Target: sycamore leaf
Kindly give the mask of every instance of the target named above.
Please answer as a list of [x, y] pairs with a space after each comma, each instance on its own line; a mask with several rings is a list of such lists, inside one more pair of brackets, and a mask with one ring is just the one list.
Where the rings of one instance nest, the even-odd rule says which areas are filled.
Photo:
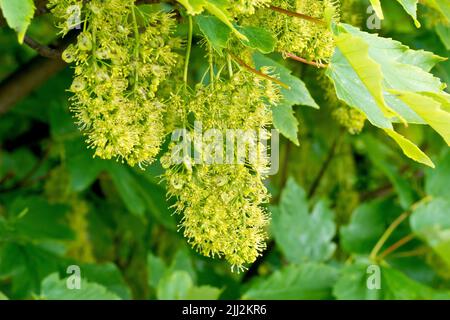
[[160, 280], [157, 290], [157, 296], [159, 300], [177, 300], [182, 299], [186, 297], [188, 292], [193, 285], [193, 281], [188, 273], [184, 271], [176, 271]]
[[390, 90], [395, 94], [403, 101], [409, 106], [421, 117], [437, 132], [442, 136], [448, 145], [450, 145], [450, 112], [445, 111], [441, 107], [441, 103], [437, 100], [433, 99], [432, 97], [423, 95], [419, 93], [406, 92]]
[[204, 286], [194, 286], [189, 289], [185, 298], [187, 300], [217, 300], [222, 292], [222, 290], [218, 288], [207, 285], [202, 285]]
[[367, 274], [368, 266], [369, 265], [359, 262], [358, 263], [346, 266], [340, 270], [339, 278], [333, 288], [333, 295], [339, 300], [375, 300], [379, 299], [381, 294], [380, 290], [372, 290], [368, 288], [367, 284], [368, 272]]
[[450, 26], [449, 26], [442, 24], [438, 24], [435, 28], [436, 32], [441, 40], [442, 44], [443, 43], [447, 50], [450, 50]]
[[167, 267], [165, 263], [162, 259], [162, 258], [156, 256], [151, 253], [149, 253], [147, 257], [147, 267], [148, 281], [148, 285], [153, 288], [157, 288], [159, 282], [163, 277], [166, 271], [167, 271]]
[[[437, 119], [437, 115], [445, 115], [449, 108], [448, 95], [442, 90], [447, 86], [429, 72], [437, 63], [445, 59], [428, 52], [420, 50], [412, 50], [396, 41], [365, 32], [346, 24], [341, 24], [333, 30], [336, 34], [336, 49], [326, 74], [334, 81], [336, 92], [338, 97], [349, 105], [364, 112], [372, 124], [382, 129], [399, 144], [405, 154], [416, 161], [432, 166], [431, 160], [416, 146], [404, 137], [393, 131], [392, 123], [401, 121], [402, 123], [433, 124], [432, 127], [445, 137], [447, 128], [450, 124], [448, 117]], [[431, 96], [442, 105], [433, 108], [428, 108], [411, 99], [402, 98], [393, 92], [401, 91], [405, 96], [415, 93], [424, 96]], [[420, 102], [427, 102], [424, 97]]]
[[143, 215], [146, 209], [146, 205], [138, 190], [139, 186], [127, 167], [121, 165], [116, 163], [111, 163], [109, 167], [108, 171], [115, 186], [119, 194], [128, 210], [134, 214], [141, 216]]
[[206, 15], [202, 14], [195, 17], [195, 20], [200, 30], [212, 46], [217, 52], [221, 53], [222, 49], [226, 48], [229, 37], [231, 30], [220, 20], [216, 16]]
[[249, 26], [236, 26], [237, 30], [242, 34], [247, 37], [248, 40], [240, 40], [243, 44], [251, 48], [259, 50], [261, 52], [266, 54], [274, 51], [276, 43], [276, 39], [271, 33], [264, 29], [259, 27]]
[[[228, 39], [229, 41], [231, 31], [228, 25], [226, 24], [216, 16], [212, 15], [203, 14], [195, 16], [195, 20], [201, 31], [209, 42], [218, 53], [221, 54], [222, 50], [227, 47]], [[245, 45], [251, 48], [256, 49], [263, 53], [270, 53], [275, 49], [276, 39], [272, 34], [263, 28], [251, 26], [240, 26], [234, 23], [234, 26], [239, 33], [246, 37], [247, 40], [240, 38], [241, 42]]]
[[409, 277], [399, 270], [386, 266], [380, 266], [379, 272], [381, 277], [380, 281], [382, 286], [377, 290], [370, 290], [367, 285], [371, 273], [367, 272], [372, 264], [367, 261], [358, 261], [355, 264], [344, 267], [340, 272], [340, 276], [333, 289], [333, 294], [337, 299], [352, 300], [376, 300], [380, 299], [387, 300], [419, 300], [450, 299], [450, 293], [443, 290], [437, 290], [421, 283]]
[[191, 277], [187, 271], [176, 271], [170, 274], [169, 274], [160, 281], [157, 288], [157, 297], [161, 300], [214, 300], [218, 299], [222, 291], [221, 289], [209, 286], [195, 286]]
[[436, 94], [437, 93], [426, 92], [422, 92], [423, 95], [429, 96], [433, 98], [434, 100], [439, 101], [440, 104], [442, 109], [448, 112], [450, 112], [450, 95], [444, 92]]
[[279, 299], [288, 300], [311, 299], [330, 299], [332, 287], [337, 279], [338, 273], [337, 269], [327, 265], [308, 263], [300, 265], [290, 265], [279, 270], [266, 279], [260, 279], [252, 284], [243, 296], [243, 299]]
[[248, 41], [248, 38], [237, 30], [232, 23], [230, 18], [226, 11], [220, 4], [216, 4], [215, 2], [211, 1], [205, 1], [205, 5], [204, 6], [206, 10], [218, 18], [228, 26], [236, 36], [239, 39], [244, 41]]
[[298, 130], [298, 122], [294, 114], [293, 105], [301, 105], [313, 107], [318, 109], [319, 107], [310, 94], [303, 81], [292, 75], [289, 69], [258, 52], [253, 55], [254, 64], [256, 68], [259, 69], [263, 67], [271, 67], [273, 70], [273, 74], [279, 78], [281, 82], [285, 83], [290, 88], [280, 88], [280, 91], [283, 98], [277, 106], [272, 108], [274, 126], [283, 135], [297, 145], [299, 144], [297, 136]]
[[[421, 26], [419, 21], [417, 19], [417, 6], [418, 0], [397, 0], [402, 6], [407, 13], [413, 18], [415, 25], [418, 29]], [[370, 0], [370, 2], [375, 12], [379, 19], [384, 19], [384, 17], [381, 5], [381, 1], [379, 0]]]
[[285, 102], [273, 107], [272, 110], [273, 124], [276, 129], [284, 136], [290, 140], [296, 145], [299, 145], [298, 134], [298, 121], [295, 116], [294, 111], [291, 105], [287, 102]]
[[271, 208], [272, 214], [272, 231], [275, 241], [282, 251], [285, 257], [292, 263], [317, 262], [321, 262], [330, 258], [334, 253], [336, 246], [332, 241], [336, 231], [336, 227], [333, 218], [333, 213], [324, 202], [318, 202], [314, 207], [311, 213], [309, 213], [309, 207], [305, 191], [297, 184], [293, 178], [289, 178], [285, 188], [282, 193], [279, 205]]
[[43, 279], [41, 286], [41, 298], [48, 300], [120, 300], [120, 298], [115, 294], [109, 291], [103, 286], [96, 283], [88, 282], [84, 279], [82, 280], [80, 289], [70, 289], [68, 288], [66, 279], [60, 279], [58, 274], [54, 273]]
[[413, 19], [416, 27], [419, 28], [421, 25], [419, 21], [417, 19], [417, 6], [418, 0], [397, 0], [402, 6], [404, 9]]
[[450, 199], [450, 188], [448, 188], [448, 183], [450, 180], [450, 148], [445, 148], [443, 153], [437, 160], [436, 169], [432, 170], [427, 170], [425, 178], [425, 188], [426, 194], [435, 197], [439, 197], [443, 198]]
[[[390, 90], [396, 90], [420, 92], [428, 92], [441, 93], [444, 86], [439, 79], [428, 72], [432, 68], [439, 62], [445, 60], [444, 58], [437, 56], [432, 53], [421, 50], [416, 51], [410, 49], [399, 42], [390, 39], [379, 37], [375, 34], [370, 34], [362, 31], [350, 25], [342, 24], [342, 31], [347, 32], [355, 37], [364, 41], [369, 47], [368, 53], [370, 58], [374, 60], [381, 68], [383, 93], [386, 103], [397, 113], [398, 117], [387, 119], [391, 122], [396, 122], [401, 119], [403, 122], [425, 124], [426, 122], [406, 104], [388, 91]], [[356, 100], [356, 107], [363, 111], [365, 106], [362, 100], [358, 105], [358, 100]], [[351, 81], [348, 76], [341, 71], [339, 76], [343, 77], [347, 81]], [[369, 119], [370, 121], [370, 116], [366, 113]]]
[[187, 11], [188, 14], [191, 15], [196, 15], [202, 13], [204, 9], [204, 0], [177, 0], [178, 2], [184, 6]]
[[412, 50], [398, 42], [391, 39], [379, 37], [375, 34], [370, 34], [362, 31], [350, 25], [342, 24], [342, 28], [347, 32], [355, 37], [364, 41], [369, 47], [368, 53], [370, 58], [374, 60], [381, 68], [383, 80], [382, 84], [384, 97], [387, 103], [398, 115], [398, 119], [389, 119], [392, 121], [398, 121], [414, 123], [424, 123], [422, 119], [409, 107], [401, 101], [388, 92], [390, 89], [406, 91], [423, 92], [431, 92], [440, 93], [445, 86], [440, 80], [428, 72], [439, 62], [445, 60], [444, 58], [437, 56], [432, 53], [421, 50], [416, 51]]
[[445, 17], [448, 22], [450, 22], [450, 2], [447, 0], [430, 0], [425, 3], [437, 10]]
[[450, 211], [450, 201], [442, 198], [435, 198], [430, 202], [423, 204], [416, 209], [411, 216], [410, 222], [413, 232], [425, 241], [447, 264], [450, 268], [450, 215], [448, 214]]
[[200, 14], [205, 10], [211, 14], [216, 17], [232, 30], [231, 31], [235, 34], [237, 38], [244, 41], [248, 41], [247, 37], [238, 31], [231, 21], [232, 20], [227, 11], [228, 4], [226, 1], [216, 0], [176, 0], [184, 6], [188, 14], [194, 16]]
[[400, 42], [392, 39], [378, 36], [378, 34], [365, 32], [355, 27], [348, 24], [340, 24], [339, 32], [347, 32], [365, 41], [369, 46], [369, 56], [383, 67], [383, 63], [393, 61], [416, 66], [428, 72], [438, 63], [446, 60], [446, 58], [441, 57], [431, 52], [420, 50], [413, 50]]
[[381, 282], [385, 284], [385, 288], [382, 288], [383, 294], [383, 298], [386, 300], [435, 300], [450, 299], [450, 292], [443, 290], [437, 290], [410, 278], [402, 272], [394, 268], [388, 267], [382, 267], [381, 272], [382, 277]]
[[396, 132], [392, 129], [383, 129], [401, 148], [404, 154], [410, 158], [416, 161], [424, 164], [433, 168], [435, 167], [431, 159], [423, 152], [413, 143], [400, 134]]
[[336, 48], [329, 67], [326, 74], [332, 79], [335, 85], [337, 96], [351, 106], [359, 109], [365, 113], [371, 123], [381, 128], [391, 128], [392, 126], [388, 118], [395, 115], [386, 104], [383, 96], [382, 83], [383, 78], [380, 66], [374, 60], [369, 57], [369, 45], [363, 40], [346, 33], [340, 33], [336, 39]]
[[32, 19], [34, 15], [35, 7], [33, 0], [0, 0], [0, 8], [9, 26], [16, 31], [18, 35], [18, 39], [19, 43], [23, 43], [23, 40], [27, 29], [30, 24]]

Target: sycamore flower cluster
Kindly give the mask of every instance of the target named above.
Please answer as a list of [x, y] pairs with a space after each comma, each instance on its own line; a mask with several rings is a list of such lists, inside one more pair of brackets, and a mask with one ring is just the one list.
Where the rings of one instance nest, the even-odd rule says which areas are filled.
[[[193, 150], [200, 154], [200, 163], [194, 154], [183, 154], [181, 162], [172, 158], [183, 150], [173, 141], [167, 153], [161, 157], [168, 194], [176, 199], [175, 210], [182, 215], [180, 226], [189, 243], [204, 256], [222, 257], [239, 270], [256, 259], [265, 248], [266, 228], [269, 217], [263, 206], [270, 198], [263, 181], [267, 177], [269, 163], [267, 148], [261, 141], [260, 130], [268, 129], [272, 122], [271, 108], [279, 101], [279, 89], [268, 69], [253, 70], [252, 51], [237, 39], [228, 40], [225, 55], [214, 52], [208, 42], [209, 84], [203, 84], [203, 80], [191, 89], [188, 84], [189, 54], [182, 58], [175, 53], [182, 43], [173, 33], [177, 22], [172, 14], [148, 9], [139, 10], [134, 0], [50, 0], [49, 5], [54, 15], [59, 19], [58, 26], [64, 35], [76, 27], [80, 27], [76, 41], [63, 52], [63, 60], [74, 65], [74, 79], [70, 89], [72, 93], [72, 110], [95, 155], [105, 159], [117, 158], [133, 166], [150, 163], [158, 154], [164, 138], [177, 128], [184, 128], [193, 139]], [[337, 0], [229, 0], [227, 9], [230, 18], [241, 25], [260, 26], [277, 37], [276, 52], [291, 53], [318, 62], [330, 60], [334, 46], [330, 23], [339, 19]], [[227, 161], [229, 144], [225, 137], [229, 129], [242, 131], [238, 136], [250, 151], [242, 153], [235, 140], [231, 163]], [[213, 129], [222, 133], [223, 140], [205, 139], [199, 146], [194, 123], [201, 123], [203, 132]], [[222, 153], [222, 162], [209, 162], [211, 149]], [[73, 218], [79, 230], [84, 228], [84, 215], [80, 213]], [[257, 136], [246, 136], [246, 132], [255, 132]], [[294, 17], [296, 13], [308, 18]], [[233, 70], [239, 64], [239, 71]]]
[[[175, 23], [170, 14], [162, 13], [143, 13], [134, 4], [134, 0], [113, 0], [109, 1], [93, 0], [85, 5], [80, 0], [75, 3], [82, 8], [84, 23], [83, 31], [79, 34], [76, 44], [71, 45], [63, 52], [63, 59], [69, 63], [75, 62], [75, 78], [69, 90], [74, 93], [72, 107], [81, 129], [85, 134], [90, 145], [95, 151], [95, 155], [106, 159], [117, 158], [125, 161], [131, 165], [150, 163], [158, 153], [164, 136], [163, 116], [166, 106], [157, 98], [157, 92], [161, 82], [167, 78], [176, 62], [177, 57], [173, 50], [181, 44], [177, 39], [171, 37]], [[74, 1], [58, 1], [54, 9], [55, 14], [60, 13], [62, 18], [68, 18], [62, 13], [67, 11], [66, 5], [73, 5]]]
[[250, 17], [248, 23], [259, 25], [267, 29], [277, 36], [277, 51], [282, 52], [288, 52], [299, 56], [309, 60], [320, 61], [328, 61], [332, 55], [334, 50], [334, 45], [333, 36], [329, 26], [330, 22], [339, 20], [339, 2], [335, 0], [275, 0], [270, 3], [277, 7], [291, 12], [295, 12], [315, 18], [317, 22], [310, 21], [297, 17], [290, 16], [271, 10], [262, 9], [258, 10], [254, 16]]
[[341, 103], [338, 103], [339, 107], [334, 110], [333, 115], [336, 120], [344, 127], [347, 129], [350, 134], [359, 134], [362, 130], [365, 124], [366, 116], [362, 112], [355, 108], [353, 108]]
[[[258, 156], [256, 161], [250, 162], [226, 164], [218, 163], [194, 163], [194, 159], [189, 155], [184, 157], [182, 163], [174, 165], [172, 159], [175, 146], [171, 147], [168, 153], [162, 157], [161, 162], [166, 170], [165, 177], [168, 187], [168, 194], [177, 198], [176, 211], [183, 214], [181, 226], [188, 241], [203, 255], [213, 257], [223, 257], [234, 267], [241, 270], [244, 264], [253, 262], [265, 247], [265, 230], [268, 220], [268, 215], [260, 205], [268, 201], [268, 193], [262, 181], [266, 174], [268, 162], [263, 144], [251, 139], [248, 143], [255, 143]], [[271, 83], [245, 71], [240, 71], [228, 81], [218, 82], [199, 88], [184, 106], [193, 115], [196, 121], [201, 121], [204, 130], [213, 128], [223, 130], [237, 128], [244, 130], [259, 130], [271, 124], [270, 105], [278, 100], [278, 89]]]

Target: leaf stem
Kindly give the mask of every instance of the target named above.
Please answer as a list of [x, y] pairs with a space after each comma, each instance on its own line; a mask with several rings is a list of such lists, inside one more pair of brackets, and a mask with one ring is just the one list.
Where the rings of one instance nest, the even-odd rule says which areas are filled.
[[213, 52], [213, 50], [211, 45], [208, 41], [208, 58], [209, 64], [210, 82], [213, 89], [214, 87], [214, 76], [215, 78], [214, 71]]
[[230, 78], [233, 77], [233, 70], [231, 58], [230, 54], [227, 54], [227, 61], [229, 76]]
[[276, 83], [282, 87], [286, 89], [290, 89], [290, 87], [284, 83], [277, 79], [267, 75], [262, 72], [255, 69], [246, 64], [244, 61], [239, 58], [235, 56], [231, 53], [229, 53], [229, 54], [233, 60], [235, 60], [239, 65], [243, 67], [249, 71], [266, 79]]
[[186, 87], [187, 87], [189, 63], [192, 45], [193, 29], [193, 25], [192, 18], [189, 14], [188, 17], [188, 36], [186, 52], [184, 70], [183, 79], [185, 86]]
[[413, 250], [400, 252], [392, 254], [392, 257], [400, 258], [417, 256], [422, 255], [428, 252], [429, 252], [429, 248], [428, 248], [424, 246]]
[[299, 57], [294, 54], [288, 52], [284, 52], [283, 55], [293, 60], [297, 61], [310, 65], [314, 66], [318, 68], [325, 68], [329, 65], [325, 65], [319, 62], [313, 61], [309, 61], [301, 57]]
[[373, 261], [377, 260], [377, 257], [378, 253], [381, 249], [390, 236], [401, 223], [408, 218], [411, 213], [411, 211], [408, 211], [404, 212], [393, 221], [388, 227], [382, 235], [372, 250], [370, 254], [370, 259]]
[[370, 254], [370, 260], [375, 261], [379, 258], [378, 255], [379, 252], [391, 235], [400, 224], [409, 217], [414, 210], [421, 204], [429, 201], [430, 197], [429, 196], [420, 200], [412, 205], [410, 209], [404, 212], [393, 221], [388, 227], [382, 235], [372, 250]]
[[300, 13], [284, 9], [276, 6], [270, 5], [269, 8], [274, 11], [293, 17], [296, 17], [302, 19], [318, 24], [324, 25], [326, 24], [323, 20], [313, 17]]
[[393, 244], [385, 250], [379, 255], [379, 259], [382, 260], [391, 253], [398, 249], [400, 247], [404, 245], [409, 242], [415, 238], [415, 236], [414, 234], [410, 234], [402, 238]]

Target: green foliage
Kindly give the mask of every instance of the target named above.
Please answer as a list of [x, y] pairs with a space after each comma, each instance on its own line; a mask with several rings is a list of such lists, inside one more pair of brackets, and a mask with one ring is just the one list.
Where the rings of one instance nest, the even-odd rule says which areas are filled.
[[51, 274], [43, 280], [42, 285], [41, 294], [39, 298], [46, 300], [118, 300], [119, 298], [114, 294], [106, 290], [106, 288], [100, 285], [93, 283], [85, 282], [81, 284], [81, 288], [79, 289], [68, 290], [66, 284], [66, 280], [60, 279], [57, 274]]
[[[342, 25], [337, 37], [337, 48], [327, 73], [335, 83], [338, 97], [343, 100], [351, 106], [359, 109], [365, 113], [371, 123], [382, 129], [397, 142], [407, 156], [419, 162], [432, 166], [432, 161], [411, 142], [392, 130], [392, 122], [427, 123], [440, 133], [447, 142], [449, 138], [446, 126], [441, 124], [447, 121], [448, 114], [444, 106], [448, 104], [449, 96], [442, 90], [446, 86], [431, 74], [427, 73], [441, 58], [424, 51], [414, 51], [394, 41], [363, 32], [349, 25]], [[428, 104], [432, 103], [432, 112], [423, 110], [424, 103]], [[355, 87], [349, 87], [349, 82]], [[354, 82], [350, 79], [359, 79]], [[440, 97], [435, 100], [431, 97]]]
[[253, 59], [256, 67], [259, 68], [266, 66], [273, 68], [274, 72], [284, 84], [288, 85], [288, 88], [281, 88], [280, 91], [282, 98], [278, 104], [272, 108], [274, 127], [280, 131], [280, 133], [293, 142], [298, 145], [299, 144], [297, 135], [298, 133], [298, 122], [294, 115], [293, 108], [294, 105], [304, 105], [319, 109], [319, 107], [311, 96], [304, 83], [299, 78], [292, 75], [290, 70], [282, 65], [263, 55], [255, 52]]
[[336, 229], [333, 219], [333, 214], [324, 202], [318, 202], [315, 206], [311, 214], [308, 213], [308, 204], [304, 190], [291, 179], [287, 181], [286, 186], [281, 195], [279, 206], [270, 208], [273, 215], [272, 224], [272, 232], [275, 240], [285, 256], [290, 262], [299, 264], [307, 261], [319, 262], [327, 260], [333, 255], [336, 245], [331, 241], [335, 233]]
[[175, 271], [160, 281], [157, 290], [157, 295], [158, 299], [165, 300], [216, 300], [219, 296], [222, 290], [209, 286], [194, 286], [191, 278], [186, 271]]
[[18, 35], [18, 39], [19, 43], [23, 43], [23, 40], [28, 27], [29, 26], [34, 15], [35, 8], [33, 0], [19, 0], [15, 1], [1, 0], [0, 3], [0, 8], [9, 26], [16, 31]]
[[306, 263], [300, 266], [293, 265], [277, 271], [267, 279], [260, 279], [251, 286], [243, 295], [243, 299], [284, 299], [288, 300], [299, 299], [330, 299], [332, 286], [337, 277], [337, 270], [333, 267], [317, 264]]
[[[370, 299], [450, 299], [450, 151], [450, 96], [447, 86], [449, 80], [450, 8], [447, 0], [370, 1], [383, 24], [379, 34], [365, 29], [368, 0], [186, 0], [140, 5], [133, 0], [49, 0], [47, 9], [40, 7], [45, 1], [0, 1], [0, 114], [0, 300], [7, 299]], [[205, 164], [206, 153], [200, 152], [201, 162], [191, 153], [175, 164], [172, 158], [179, 150], [171, 135], [181, 127], [195, 140], [188, 142], [197, 153], [200, 149], [194, 125], [200, 121], [203, 131], [237, 129], [246, 142], [257, 146], [257, 161], [251, 162], [247, 153], [242, 164]], [[25, 35], [48, 46], [59, 36], [55, 25], [69, 43], [61, 57], [73, 66], [44, 81], [27, 67], [37, 53], [21, 44]], [[270, 162], [266, 147], [243, 135], [245, 130], [273, 129], [279, 130], [279, 169], [275, 175], [268, 175]], [[4, 102], [25, 87], [14, 73], [42, 84], [14, 105]], [[79, 8], [81, 28], [74, 31], [72, 6]], [[225, 141], [213, 144], [203, 140], [204, 145], [225, 148]], [[80, 280], [81, 289], [69, 289], [73, 280]], [[70, 271], [69, 266], [79, 267], [80, 277]]]
[[341, 271], [341, 275], [333, 289], [333, 293], [338, 299], [349, 300], [373, 300], [377, 299], [394, 300], [409, 300], [444, 299], [450, 299], [450, 293], [438, 291], [409, 278], [402, 273], [395, 269], [387, 267], [381, 268], [382, 279], [381, 281], [384, 285], [378, 290], [368, 290], [366, 285], [367, 277], [367, 264], [362, 264], [346, 267]]
[[450, 239], [448, 235], [450, 231], [450, 219], [448, 213], [450, 210], [450, 202], [446, 199], [442, 199], [436, 198], [430, 202], [422, 205], [416, 209], [411, 217], [411, 227], [414, 233], [423, 239], [450, 267]]
[[386, 200], [369, 202], [363, 204], [356, 209], [352, 214], [350, 223], [340, 229], [340, 236], [342, 248], [349, 253], [360, 254], [369, 254], [389, 224], [401, 213], [401, 209], [395, 206], [391, 201]]

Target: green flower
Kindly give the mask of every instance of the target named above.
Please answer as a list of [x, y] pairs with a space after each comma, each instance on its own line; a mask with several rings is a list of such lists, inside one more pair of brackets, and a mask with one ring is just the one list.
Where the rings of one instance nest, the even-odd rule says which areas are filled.
[[[74, 93], [71, 107], [88, 142], [95, 151], [95, 155], [105, 159], [115, 158], [131, 165], [142, 165], [152, 162], [158, 153], [165, 134], [163, 119], [166, 108], [164, 104], [155, 97], [160, 85], [170, 74], [177, 61], [177, 54], [172, 51], [180, 46], [180, 41], [173, 37], [175, 21], [170, 13], [146, 13], [144, 21], [134, 19], [139, 11], [132, 0], [92, 0], [84, 7], [82, 1], [50, 1], [52, 12], [63, 21], [70, 19], [66, 14], [74, 5], [81, 9], [81, 18], [85, 23], [83, 32], [78, 36], [77, 43], [69, 46], [64, 52], [62, 57], [67, 63], [75, 62], [75, 78], [70, 89]], [[66, 32], [66, 22], [58, 25]], [[134, 33], [132, 30], [141, 30]]]

